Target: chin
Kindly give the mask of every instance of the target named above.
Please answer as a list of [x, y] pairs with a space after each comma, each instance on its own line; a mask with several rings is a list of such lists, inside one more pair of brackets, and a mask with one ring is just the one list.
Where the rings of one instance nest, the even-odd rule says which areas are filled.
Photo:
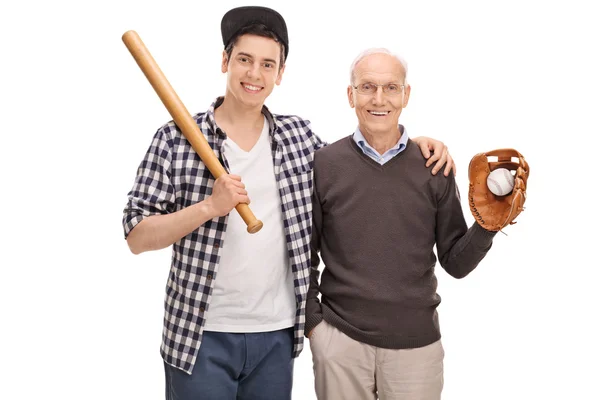
[[252, 95], [248, 95], [247, 93], [243, 92], [238, 94], [237, 98], [240, 102], [241, 103], [247, 106], [251, 106], [254, 107], [263, 104], [265, 99], [264, 96]]
[[372, 133], [383, 134], [388, 133], [395, 129], [397, 129], [397, 126], [395, 125], [371, 123], [363, 125], [368, 129], [368, 131]]
[[243, 100], [243, 104], [244, 104], [251, 107], [255, 107], [262, 106], [264, 103], [265, 99], [261, 97], [262, 98], [244, 99]]

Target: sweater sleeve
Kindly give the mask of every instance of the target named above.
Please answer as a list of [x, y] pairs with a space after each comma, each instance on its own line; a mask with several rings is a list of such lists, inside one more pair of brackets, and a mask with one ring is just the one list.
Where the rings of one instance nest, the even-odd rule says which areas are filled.
[[475, 222], [468, 229], [461, 206], [461, 200], [459, 191], [453, 176], [448, 176], [445, 191], [438, 201], [436, 220], [436, 245], [439, 262], [446, 272], [455, 278], [460, 279], [465, 277], [475, 269], [491, 248], [493, 239], [497, 232], [487, 231]]
[[[320, 273], [318, 267], [321, 261], [319, 256], [321, 239], [322, 219], [322, 209], [316, 183], [316, 179], [314, 179], [314, 185], [312, 198], [313, 218], [311, 240], [311, 260], [310, 281], [307, 295], [305, 328], [304, 333], [305, 337], [323, 320], [320, 301], [318, 297], [319, 291], [319, 279]], [[316, 167], [315, 172], [316, 175]]]

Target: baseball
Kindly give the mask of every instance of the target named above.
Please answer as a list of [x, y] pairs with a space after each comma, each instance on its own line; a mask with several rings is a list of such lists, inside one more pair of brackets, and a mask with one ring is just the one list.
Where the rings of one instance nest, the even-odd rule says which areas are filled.
[[503, 196], [509, 194], [513, 190], [514, 182], [515, 178], [508, 169], [502, 168], [498, 168], [490, 173], [487, 179], [487, 185], [491, 192], [498, 196]]

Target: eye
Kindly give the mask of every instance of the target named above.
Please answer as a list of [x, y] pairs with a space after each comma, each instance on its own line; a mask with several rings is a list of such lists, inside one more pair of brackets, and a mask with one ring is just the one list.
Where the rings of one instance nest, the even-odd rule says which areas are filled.
[[373, 84], [369, 83], [364, 83], [360, 85], [361, 90], [365, 91], [369, 91], [373, 90], [374, 86]]
[[396, 93], [400, 91], [400, 86], [396, 84], [388, 84], [387, 87], [388, 92], [392, 93]]
[[244, 56], [239, 57], [238, 59], [240, 62], [245, 63], [249, 62], [249, 61], [248, 57]]
[[266, 68], [272, 68], [275, 66], [271, 63], [267, 62], [263, 64]]

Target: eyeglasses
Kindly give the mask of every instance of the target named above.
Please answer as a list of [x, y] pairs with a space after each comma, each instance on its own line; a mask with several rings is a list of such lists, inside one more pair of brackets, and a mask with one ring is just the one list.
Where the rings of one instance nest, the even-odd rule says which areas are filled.
[[404, 85], [397, 84], [393, 83], [389, 83], [380, 85], [368, 82], [366, 83], [362, 83], [356, 86], [351, 86], [355, 89], [361, 94], [371, 95], [377, 93], [378, 87], [382, 87], [384, 93], [391, 95], [397, 95], [402, 93], [404, 89]]

